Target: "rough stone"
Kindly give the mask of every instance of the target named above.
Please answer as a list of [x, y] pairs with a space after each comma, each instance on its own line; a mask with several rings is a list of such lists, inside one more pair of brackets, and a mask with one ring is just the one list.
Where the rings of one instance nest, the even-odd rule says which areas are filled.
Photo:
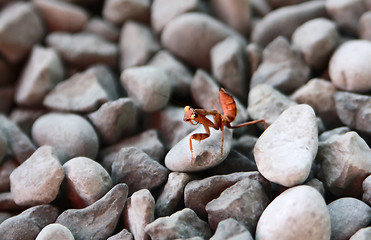
[[354, 234], [352, 236], [349, 240], [366, 240], [370, 238], [371, 234], [371, 227], [365, 227], [367, 228], [362, 228], [359, 230]]
[[0, 107], [0, 113], [8, 114], [8, 113], [13, 105], [13, 100], [15, 93], [15, 88], [12, 86], [6, 86], [8, 87], [4, 87], [0, 88], [0, 100], [1, 98]]
[[362, 39], [368, 40], [371, 41], [371, 11], [369, 11], [362, 14], [359, 20], [358, 33], [359, 37]]
[[128, 20], [134, 20], [144, 22], [148, 22], [150, 18], [150, 10], [151, 0], [108, 0], [103, 2], [104, 4], [102, 13], [104, 18], [112, 23], [117, 25], [121, 25]]
[[12, 172], [18, 167], [18, 164], [14, 159], [10, 158], [6, 158], [0, 165], [0, 192], [5, 192], [10, 190], [10, 181], [9, 177]]
[[7, 153], [8, 149], [8, 142], [4, 132], [1, 129], [0, 132], [0, 165], [3, 162], [4, 158]]
[[366, 178], [365, 179], [362, 184], [363, 193], [362, 197], [362, 201], [371, 206], [371, 175]]
[[132, 233], [131, 234], [128, 230], [124, 229], [122, 231], [117, 234], [112, 236], [107, 239], [108, 240], [134, 240]]
[[211, 240], [253, 240], [253, 238], [250, 233], [243, 224], [240, 223], [233, 218], [229, 218], [219, 222], [219, 223], [216, 230], [214, 235], [209, 239]]
[[57, 240], [73, 240], [75, 239], [70, 230], [64, 226], [60, 224], [56, 223], [52, 223], [54, 224], [50, 224], [44, 227], [38, 235], [37, 234], [36, 240], [48, 240], [52, 239]]
[[3, 192], [1, 193], [0, 194], [0, 211], [15, 212], [19, 212], [24, 210], [28, 208], [30, 206], [25, 206], [17, 205], [14, 200], [14, 198], [11, 192]]
[[341, 135], [346, 133], [350, 131], [351, 131], [349, 127], [340, 127], [330, 130], [326, 131], [322, 133], [321, 134], [319, 137], [319, 142], [323, 142], [325, 141], [334, 135]]
[[249, 43], [246, 47], [246, 52], [248, 61], [250, 65], [250, 69], [249, 73], [252, 74], [257, 70], [259, 66], [262, 61], [263, 55], [263, 51], [261, 47], [258, 44], [254, 43]]
[[95, 34], [111, 42], [117, 42], [119, 38], [119, 29], [114, 25], [109, 22], [97, 17], [93, 17], [86, 23], [84, 27], [84, 31], [90, 33]]

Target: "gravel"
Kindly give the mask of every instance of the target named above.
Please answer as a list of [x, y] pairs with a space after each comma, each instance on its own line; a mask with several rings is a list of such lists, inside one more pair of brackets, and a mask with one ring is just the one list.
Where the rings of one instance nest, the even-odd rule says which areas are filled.
[[[10, 1], [0, 2], [0, 240], [144, 239], [234, 239], [334, 239], [370, 239], [371, 205], [371, 44], [371, 0], [328, 0], [318, 1], [296, 0], [186, 0], [54, 0]], [[264, 119], [268, 125], [266, 130], [261, 123], [241, 128], [218, 130], [210, 126], [210, 136], [202, 141], [192, 140], [193, 155], [190, 150], [190, 134], [207, 132], [207, 126], [194, 126], [183, 121], [184, 107], [188, 105], [198, 109], [215, 109], [222, 112], [217, 91], [222, 87], [235, 98], [237, 113], [232, 126], [248, 121]]]

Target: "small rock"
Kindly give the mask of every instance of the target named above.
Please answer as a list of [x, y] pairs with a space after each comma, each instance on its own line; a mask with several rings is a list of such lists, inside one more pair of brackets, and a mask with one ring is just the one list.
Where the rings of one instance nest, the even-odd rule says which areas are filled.
[[322, 17], [327, 17], [325, 6], [325, 2], [312, 1], [308, 1], [303, 3], [291, 6], [284, 7], [274, 10], [269, 13], [260, 21], [256, 25], [253, 29], [251, 35], [252, 41], [264, 47], [277, 37], [282, 36], [288, 38], [290, 38], [292, 34], [296, 29], [298, 27], [309, 20]]
[[111, 43], [96, 35], [87, 33], [81, 33], [71, 34], [63, 32], [55, 32], [48, 35], [46, 39], [47, 45], [53, 48], [59, 52], [63, 60], [67, 63], [75, 67], [80, 68], [85, 68], [95, 64], [105, 64], [111, 67], [116, 67], [117, 64], [118, 48], [115, 44]]
[[302, 3], [308, 1], [306, 0], [267, 0], [268, 4], [273, 8], [275, 9], [278, 8], [286, 6], [288, 6]]
[[77, 73], [65, 81], [58, 84], [44, 99], [44, 105], [55, 110], [62, 111], [69, 111], [86, 113], [97, 110], [104, 102], [117, 99], [119, 95], [115, 81], [115, 78], [112, 72], [104, 65], [97, 65], [81, 73]]
[[371, 206], [371, 175], [366, 178], [365, 179], [362, 184], [363, 193], [362, 200], [362, 201]]
[[5, 134], [1, 129], [0, 131], [0, 165], [3, 162], [4, 158], [7, 153], [8, 149], [8, 143], [7, 138]]
[[134, 20], [144, 22], [149, 22], [150, 16], [150, 10], [151, 0], [108, 0], [103, 2], [104, 4], [102, 13], [104, 18], [112, 23], [117, 25], [121, 25], [128, 20]]
[[80, 32], [88, 20], [89, 16], [87, 12], [82, 8], [64, 1], [51, 0], [47, 1], [43, 0], [34, 0], [32, 1], [42, 17], [50, 33], [56, 31], [65, 32]]
[[92, 239], [101, 240], [106, 239], [111, 236], [115, 229], [120, 216], [125, 204], [128, 192], [128, 188], [126, 184], [118, 184], [111, 189], [105, 196], [88, 207], [81, 209], [69, 209], [60, 214], [55, 222], [67, 227], [73, 234], [76, 239], [87, 240]]
[[257, 44], [253, 43], [249, 43], [246, 47], [247, 58], [250, 65], [250, 69], [249, 73], [252, 74], [257, 70], [259, 66], [262, 61], [263, 55], [263, 51], [261, 47]]
[[328, 205], [328, 209], [331, 219], [331, 239], [336, 239], [343, 240], [348, 239], [360, 229], [368, 226], [368, 225], [371, 220], [371, 209], [368, 205], [363, 202], [359, 200], [354, 198], [347, 197], [338, 199], [332, 202]]
[[47, 204], [51, 202], [56, 198], [65, 175], [57, 155], [53, 148], [49, 146], [42, 146], [35, 151], [31, 156], [11, 173], [10, 177], [11, 191], [17, 205], [36, 205]]
[[319, 191], [320, 194], [324, 197], [325, 197], [325, 190], [323, 182], [322, 182], [316, 178], [312, 178], [312, 179], [306, 182], [305, 185], [307, 185], [312, 187]]
[[97, 135], [90, 123], [79, 115], [66, 113], [55, 113], [47, 113], [36, 120], [32, 128], [32, 137], [39, 146], [46, 145], [53, 146], [60, 154], [59, 158], [62, 164], [69, 159], [79, 156], [84, 156], [92, 159], [96, 158], [99, 147], [99, 144]]
[[155, 200], [149, 190], [143, 189], [133, 193], [131, 197], [127, 201], [126, 206], [124, 212], [124, 222], [125, 228], [129, 229], [131, 233], [132, 232], [134, 239], [138, 239], [149, 240], [149, 237], [144, 230], [146, 226], [154, 220]]
[[234, 150], [246, 156], [250, 159], [252, 160], [254, 159], [253, 150], [255, 145], [258, 138], [258, 137], [247, 134], [245, 134], [240, 137], [233, 140], [232, 145], [232, 150]]
[[137, 67], [129, 68], [123, 71], [121, 75], [121, 83], [122, 85], [128, 93], [129, 97], [131, 97], [136, 105], [138, 105], [143, 111], [148, 112], [152, 112], [157, 111], [163, 108], [168, 102], [171, 92], [171, 85], [170, 80], [166, 72], [162, 69], [157, 67], [147, 66], [143, 66], [141, 67]]
[[120, 140], [124, 136], [130, 135], [136, 130], [137, 126], [137, 111], [131, 98], [121, 98], [120, 99], [103, 104], [98, 110], [89, 114], [88, 117], [94, 126], [102, 140], [103, 143], [107, 144], [111, 144], [115, 143]]
[[362, 228], [359, 230], [354, 234], [352, 236], [349, 240], [366, 240], [370, 238], [371, 236], [371, 227], [365, 227], [367, 228]]
[[15, 90], [13, 86], [6, 86], [8, 87], [4, 87], [0, 88], [0, 113], [8, 114], [14, 103], [13, 104], [14, 100]]
[[369, 11], [362, 14], [359, 20], [359, 24], [358, 29], [359, 27], [358, 34], [361, 39], [363, 39], [371, 41], [371, 11]]
[[117, 234], [112, 236], [107, 239], [108, 240], [134, 240], [132, 233], [131, 234], [128, 230], [124, 229], [122, 231]]
[[335, 23], [325, 18], [318, 18], [316, 19], [310, 20], [299, 27], [295, 31], [292, 36], [292, 41], [294, 46], [300, 49], [304, 59], [308, 66], [316, 70], [321, 70], [325, 68], [332, 53], [337, 46], [340, 40], [339, 35], [337, 31], [337, 27]]
[[40, 205], [38, 206], [32, 207], [13, 217], [8, 218], [0, 224], [0, 236], [2, 236], [2, 240], [12, 240], [16, 239], [29, 240], [34, 240], [42, 229], [47, 225], [53, 223], [56, 219], [58, 215], [58, 209], [50, 205]]
[[[18, 167], [18, 163], [13, 159], [9, 158], [11, 159], [7, 159], [1, 163], [0, 168], [0, 192], [5, 192], [10, 190], [10, 181], [9, 177], [12, 172]], [[1, 131], [0, 133], [1, 135]]]
[[318, 130], [314, 111], [309, 105], [301, 104], [289, 108], [282, 113], [279, 117], [259, 138], [254, 147], [254, 155], [258, 170], [264, 177], [273, 182], [289, 187], [303, 183], [309, 175], [311, 167], [317, 152], [318, 144]]
[[90, 33], [95, 34], [111, 42], [117, 42], [119, 38], [119, 29], [115, 26], [109, 22], [99, 18], [95, 17], [93, 17], [86, 23], [84, 27], [84, 31]]
[[0, 195], [0, 211], [15, 212], [19, 212], [24, 210], [28, 208], [28, 206], [24, 206], [18, 205], [15, 203], [14, 198], [11, 192], [1, 192]]
[[52, 223], [54, 224], [50, 224], [44, 227], [38, 235], [37, 234], [36, 240], [48, 240], [52, 239], [57, 240], [73, 240], [75, 239], [70, 230], [64, 226], [60, 224], [56, 223]]
[[64, 195], [71, 203], [72, 207], [77, 208], [83, 208], [92, 204], [98, 200], [109, 191], [112, 187], [112, 181], [110, 176], [106, 170], [98, 163], [88, 158], [84, 157], [76, 157], [68, 161], [63, 165], [63, 169], [65, 173], [66, 180], [63, 185], [63, 189]]
[[212, 240], [253, 240], [253, 237], [252, 237], [250, 232], [246, 229], [246, 227], [237, 221], [233, 218], [229, 218], [219, 222], [219, 223], [216, 230], [214, 235], [209, 239]]
[[336, 106], [337, 113], [341, 121], [345, 124], [351, 128], [354, 128], [362, 132], [367, 132], [365, 133], [371, 134], [371, 97], [368, 95], [362, 95], [354, 93], [340, 91], [335, 93], [334, 97]]
[[212, 233], [207, 223], [198, 218], [195, 212], [188, 208], [182, 210], [175, 213], [168, 217], [164, 217], [158, 218], [153, 222], [147, 225], [145, 229], [146, 233], [153, 239], [185, 239], [195, 237], [201, 237], [205, 239], [209, 239], [212, 235]]
[[139, 149], [135, 147], [131, 147], [127, 148], [122, 148], [115, 160], [112, 164], [112, 172], [111, 176], [114, 183], [126, 183], [129, 188], [129, 195], [138, 190], [143, 189], [147, 189], [151, 190], [165, 183], [167, 179], [169, 172], [166, 168], [146, 154], [146, 153]]
[[158, 51], [160, 47], [156, 39], [151, 31], [149, 27], [132, 21], [126, 22], [121, 31], [120, 38], [120, 66], [121, 70], [132, 67], [143, 65], [147, 63], [154, 53]]
[[240, 222], [248, 228], [250, 232], [254, 232], [259, 218], [263, 211], [270, 201], [269, 197], [266, 195], [264, 187], [259, 181], [247, 178], [248, 179], [241, 180], [236, 183], [222, 192], [219, 197], [209, 202], [205, 208], [208, 214], [208, 221], [212, 229], [216, 229], [217, 225], [223, 220], [230, 218], [233, 218]]
[[32, 51], [29, 59], [25, 67], [19, 80], [15, 95], [15, 99], [17, 104], [25, 106], [38, 107], [42, 106], [43, 99], [57, 84], [63, 80], [64, 74], [64, 70], [61, 59], [55, 50], [50, 48], [46, 48], [35, 46]]
[[185, 13], [170, 21], [164, 28], [161, 37], [161, 44], [176, 56], [193, 66], [198, 68], [202, 68], [206, 70], [210, 69], [210, 58], [209, 54], [211, 49], [215, 44], [229, 36], [234, 36], [239, 39], [242, 43], [244, 42], [243, 38], [235, 31], [208, 15], [200, 13]]
[[6, 61], [7, 60], [1, 59], [0, 60], [0, 73], [2, 77], [0, 79], [0, 85], [3, 86], [10, 84], [13, 82], [14, 82], [16, 75], [15, 67], [11, 64]]
[[10, 114], [10, 116], [9, 116], [11, 120], [12, 121], [19, 126], [22, 131], [28, 136], [30, 137], [31, 136], [31, 132], [32, 126], [36, 120], [38, 118], [47, 112], [47, 110], [45, 109], [18, 108], [14, 108]]
[[44, 34], [44, 28], [43, 23], [36, 10], [31, 3], [23, 2], [18, 2], [15, 4], [10, 4], [3, 8], [0, 15], [0, 52], [10, 63], [18, 63], [26, 57], [34, 45], [40, 41]]
[[12, 214], [5, 212], [0, 212], [0, 224], [7, 219], [13, 216]]
[[186, 173], [176, 172], [171, 172], [168, 176], [168, 180], [163, 189], [156, 202], [155, 209], [156, 217], [161, 217], [168, 216], [175, 212], [179, 206], [183, 203], [183, 199], [184, 189], [186, 185], [191, 179], [190, 175]]
[[278, 37], [266, 47], [263, 52], [263, 60], [256, 71], [253, 74], [250, 83], [250, 88], [252, 88], [259, 84], [268, 84], [275, 88], [283, 93], [290, 93], [292, 92], [306, 83], [309, 77], [310, 69], [303, 60], [301, 54], [291, 46], [287, 39], [282, 37]]
[[331, 80], [336, 87], [344, 90], [358, 92], [366, 92], [371, 90], [371, 81], [369, 81], [371, 74], [371, 69], [368, 68], [367, 62], [371, 61], [371, 43], [366, 40], [352, 40], [344, 43], [337, 48], [335, 52], [332, 56], [329, 63], [329, 73]]
[[324, 141], [319, 143], [317, 158], [321, 166], [319, 170], [318, 177], [324, 183], [326, 188], [332, 193], [337, 196], [347, 196], [362, 197], [362, 181], [368, 176], [371, 171], [371, 151], [366, 142], [354, 131], [351, 131], [341, 135], [335, 135]]
[[323, 132], [319, 137], [319, 142], [323, 142], [325, 141], [334, 135], [341, 135], [346, 133], [350, 131], [351, 131], [349, 127], [340, 127], [327, 131]]

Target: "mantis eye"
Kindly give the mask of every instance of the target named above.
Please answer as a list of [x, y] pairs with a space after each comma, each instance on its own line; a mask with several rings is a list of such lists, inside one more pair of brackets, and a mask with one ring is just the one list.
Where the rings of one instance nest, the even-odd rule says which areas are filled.
[[197, 118], [198, 116], [198, 114], [197, 113], [193, 113], [193, 118]]

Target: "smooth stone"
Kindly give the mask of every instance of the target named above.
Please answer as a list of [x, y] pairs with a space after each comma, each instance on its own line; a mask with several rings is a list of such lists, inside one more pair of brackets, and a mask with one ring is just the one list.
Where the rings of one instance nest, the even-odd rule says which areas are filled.
[[184, 208], [184, 209], [175, 213], [168, 217], [162, 217], [158, 218], [154, 221], [146, 226], [145, 230], [148, 235], [153, 239], [185, 239], [195, 237], [200, 237], [205, 239], [209, 239], [212, 235], [211, 231], [208, 224], [200, 219], [193, 210], [188, 208]]
[[60, 214], [57, 219], [56, 222], [68, 228], [72, 233], [76, 239], [86, 240], [90, 239], [103, 240], [111, 236], [115, 229], [125, 204], [128, 192], [128, 188], [126, 184], [118, 184], [111, 189], [106, 195], [88, 207], [81, 209], [69, 209]]
[[344, 43], [338, 47], [332, 56], [329, 63], [329, 72], [330, 78], [334, 85], [339, 89], [354, 92], [366, 92], [371, 90], [371, 81], [369, 81], [371, 75], [371, 71], [368, 67], [367, 63], [371, 60], [371, 43], [366, 40], [351, 40]]
[[47, 110], [45, 109], [15, 108], [14, 108], [10, 114], [10, 116], [9, 116], [11, 120], [12, 121], [19, 126], [22, 131], [28, 136], [30, 137], [31, 136], [31, 132], [32, 126], [36, 120], [38, 118], [47, 112]]
[[56, 223], [52, 223], [54, 224], [50, 224], [44, 227], [38, 235], [37, 234], [36, 240], [51, 240], [49, 239], [58, 240], [75, 240], [75, 239], [70, 230], [64, 226], [60, 224]]
[[283, 112], [275, 122], [266, 130], [262, 134], [257, 141], [254, 148], [254, 155], [258, 170], [266, 178], [270, 181], [289, 187], [303, 183], [309, 175], [313, 161], [317, 153], [318, 145], [318, 132], [315, 114], [312, 108], [308, 105], [304, 104], [300, 104], [289, 108]]
[[139, 67], [135, 67], [129, 68], [123, 71], [120, 78], [121, 84], [128, 93], [129, 97], [131, 97], [136, 105], [145, 112], [154, 112], [159, 110], [165, 107], [169, 100], [171, 92], [171, 85], [169, 77], [167, 75], [166, 71], [158, 67], [148, 66], [143, 66]]
[[363, 13], [360, 18], [359, 21], [358, 32], [359, 38], [371, 41], [371, 11], [366, 11], [368, 12]]
[[118, 142], [124, 136], [130, 135], [136, 131], [137, 127], [137, 110], [132, 99], [128, 98], [120, 98], [116, 100], [104, 103], [98, 110], [89, 114], [88, 117], [94, 126], [103, 143], [108, 144], [113, 144]]
[[65, 176], [64, 172], [55, 150], [49, 146], [41, 146], [24, 162], [11, 173], [10, 178], [11, 192], [16, 204], [25, 206], [47, 204], [53, 201], [58, 195], [60, 186]]
[[331, 227], [330, 217], [325, 200], [318, 191], [311, 187], [302, 185], [290, 188], [282, 193], [271, 202], [265, 209], [258, 222], [255, 237], [256, 240], [275, 239], [279, 238], [287, 240], [310, 239], [321, 239], [326, 240], [330, 239]]
[[144, 22], [148, 22], [150, 18], [150, 14], [151, 2], [150, 0], [105, 0], [104, 3], [102, 13], [103, 17], [108, 21], [118, 26], [124, 24], [128, 20], [134, 20]]
[[323, 142], [330, 138], [331, 137], [335, 135], [341, 135], [346, 133], [350, 131], [351, 131], [349, 127], [339, 127], [331, 130], [326, 131], [322, 133], [321, 134], [319, 137], [319, 142]]
[[363, 181], [362, 185], [363, 193], [362, 197], [362, 201], [371, 206], [371, 175], [369, 176]]
[[32, 50], [31, 54], [27, 63], [20, 77], [16, 91], [15, 96], [15, 100], [19, 105], [24, 106], [38, 107], [42, 106], [42, 102], [45, 97], [57, 84], [63, 80], [64, 74], [64, 70], [62, 62], [59, 56], [55, 50], [50, 48], [44, 48], [39, 46], [35, 46]]
[[158, 162], [153, 159], [140, 149], [135, 147], [129, 147], [127, 148], [122, 148], [117, 156], [115, 161], [112, 164], [112, 171], [111, 175], [114, 184], [120, 183], [124, 183], [128, 185], [129, 189], [129, 195], [138, 190], [143, 189], [147, 189], [152, 190], [155, 188], [160, 186], [166, 182], [169, 172], [170, 171]]
[[205, 132], [204, 127], [199, 127], [185, 137], [174, 146], [170, 150], [165, 157], [165, 163], [166, 167], [172, 171], [189, 172], [199, 171], [208, 169], [213, 167], [223, 162], [228, 155], [231, 149], [232, 139], [232, 130], [225, 128], [224, 131], [224, 135], [223, 154], [221, 153], [222, 141], [222, 131], [211, 128], [210, 131], [210, 137], [198, 142], [199, 141], [192, 140], [193, 150], [193, 160], [190, 148], [190, 141], [189, 143], [190, 136], [196, 133], [201, 133]]
[[360, 229], [368, 226], [368, 225], [371, 220], [371, 208], [366, 203], [354, 198], [346, 197], [335, 200], [328, 205], [328, 210], [330, 215], [331, 221], [331, 239], [336, 239], [343, 240], [348, 239]]
[[354, 131], [351, 131], [341, 135], [335, 135], [320, 143], [319, 145], [317, 159], [320, 165], [320, 168], [318, 173], [318, 177], [325, 185], [326, 189], [336, 196], [351, 196], [359, 198], [362, 196], [362, 182], [369, 174], [371, 170], [371, 150], [363, 139]]
[[307, 181], [304, 185], [307, 185], [312, 187], [319, 191], [320, 194], [324, 197], [325, 197], [326, 192], [323, 182], [322, 183], [319, 179], [315, 178], [310, 179], [312, 180]]
[[123, 230], [116, 234], [108, 238], [107, 240], [134, 240], [134, 238], [132, 234], [132, 233], [125, 229], [123, 229]]
[[371, 235], [371, 227], [365, 227], [367, 228], [363, 228], [359, 230], [354, 234], [352, 236], [349, 240], [365, 240], [370, 239]]
[[109, 22], [97, 17], [93, 17], [85, 24], [84, 29], [84, 31], [90, 33], [95, 34], [111, 42], [117, 42], [119, 38], [119, 28]]
[[0, 224], [7, 219], [13, 216], [14, 215], [6, 212], [0, 212]]
[[62, 164], [73, 157], [84, 156], [93, 159], [97, 156], [99, 145], [98, 138], [95, 131], [89, 122], [79, 115], [67, 113], [55, 113], [51, 112], [42, 116], [36, 120], [32, 128], [32, 137], [39, 146], [46, 145], [53, 146], [60, 154], [60, 160]]
[[108, 192], [112, 187], [112, 181], [110, 176], [106, 170], [98, 163], [88, 158], [84, 157], [75, 157], [63, 164], [63, 168], [65, 175], [66, 180], [62, 187], [64, 196], [70, 201], [72, 207], [77, 208], [83, 208], [92, 204], [98, 200]]
[[229, 218], [219, 222], [219, 223], [216, 230], [214, 234], [210, 239], [211, 240], [253, 240], [253, 238], [250, 233], [245, 226], [233, 218]]
[[24, 210], [28, 208], [30, 206], [25, 206], [17, 205], [14, 200], [14, 198], [11, 192], [3, 192], [1, 193], [0, 194], [0, 211], [15, 212], [19, 212]]
[[10, 191], [10, 181], [9, 177], [12, 172], [17, 168], [19, 164], [13, 159], [11, 158], [7, 159], [5, 159], [0, 165], [0, 192], [3, 192]]
[[32, 207], [15, 216], [9, 218], [4, 221], [0, 224], [0, 235], [2, 238], [2, 240], [12, 240], [16, 239], [29, 240], [34, 240], [42, 229], [49, 224], [53, 223], [56, 219], [58, 215], [58, 209], [50, 205], [37, 205], [39, 206]]
[[155, 204], [155, 200], [152, 195], [150, 191], [146, 189], [142, 189], [133, 193], [131, 197], [127, 201], [124, 212], [123, 211], [124, 219], [124, 224], [125, 228], [129, 230], [133, 235], [134, 239], [138, 239], [149, 240], [149, 237], [145, 231], [145, 227], [154, 220]]

